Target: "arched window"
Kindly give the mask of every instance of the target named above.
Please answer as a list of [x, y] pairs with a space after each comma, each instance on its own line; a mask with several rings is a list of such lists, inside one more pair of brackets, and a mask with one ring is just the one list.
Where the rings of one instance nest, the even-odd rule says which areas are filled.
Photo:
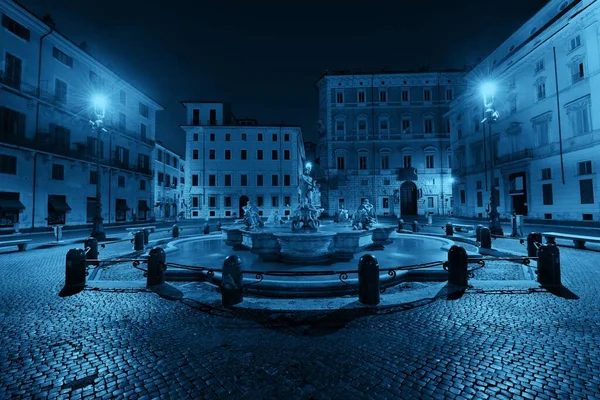
[[335, 139], [340, 140], [344, 140], [344, 139], [346, 135], [346, 118], [348, 118], [344, 115], [339, 115], [335, 117], [335, 126], [334, 135]]
[[385, 114], [381, 114], [379, 118], [379, 138], [382, 139], [389, 139], [390, 135], [390, 120], [389, 115]]
[[366, 115], [362, 114], [362, 115], [357, 116], [356, 124], [356, 128], [358, 137], [359, 140], [363, 139], [363, 140], [367, 138], [368, 132], [368, 119]]

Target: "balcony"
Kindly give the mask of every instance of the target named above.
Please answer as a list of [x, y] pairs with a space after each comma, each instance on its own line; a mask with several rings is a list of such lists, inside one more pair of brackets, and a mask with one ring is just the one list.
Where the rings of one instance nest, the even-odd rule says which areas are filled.
[[37, 97], [37, 87], [28, 83], [10, 76], [7, 76], [3, 70], [0, 70], [0, 84], [4, 85], [12, 90], [16, 91], [23, 94], [34, 97]]
[[135, 163], [129, 163], [129, 161], [119, 159], [116, 155], [113, 155], [110, 164], [112, 167], [131, 172], [138, 173], [146, 175], [152, 175], [152, 172], [149, 166], [141, 164]]
[[422, 139], [450, 139], [449, 133], [441, 133], [437, 132], [431, 133], [418, 132], [412, 133], [404, 133], [376, 134], [374, 138], [371, 133], [364, 133], [358, 134], [357, 131], [346, 131], [346, 135], [339, 134], [335, 131], [331, 141], [360, 141], [383, 140], [399, 140]]
[[533, 158], [533, 150], [528, 148], [514, 152], [504, 155], [497, 157], [495, 164], [497, 166], [499, 166], [514, 162], [525, 160]]

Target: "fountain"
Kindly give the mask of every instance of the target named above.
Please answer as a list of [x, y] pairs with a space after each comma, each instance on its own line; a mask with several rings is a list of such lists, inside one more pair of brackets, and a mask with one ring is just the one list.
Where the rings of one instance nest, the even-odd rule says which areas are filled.
[[396, 226], [378, 223], [372, 204], [366, 199], [353, 214], [351, 221], [346, 210], [344, 222], [332, 224], [322, 224], [319, 218], [323, 210], [320, 206], [318, 187], [311, 176], [311, 166], [308, 162], [301, 177], [299, 188], [300, 203], [291, 216], [291, 226], [274, 223], [266, 227], [259, 216], [257, 208], [249, 203], [244, 209], [243, 226], [235, 225], [222, 228], [226, 233], [226, 244], [237, 249], [246, 249], [255, 254], [265, 261], [280, 261], [286, 264], [328, 264], [338, 261], [349, 261], [356, 254], [366, 249], [383, 249], [385, 245], [391, 243], [390, 236]]

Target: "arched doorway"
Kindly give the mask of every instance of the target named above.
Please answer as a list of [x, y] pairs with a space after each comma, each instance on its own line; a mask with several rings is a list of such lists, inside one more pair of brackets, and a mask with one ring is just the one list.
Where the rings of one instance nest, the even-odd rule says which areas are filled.
[[247, 204], [249, 200], [248, 196], [244, 195], [241, 195], [239, 201], [239, 214], [240, 218], [243, 218], [244, 216], [244, 209], [243, 209]]
[[406, 181], [401, 184], [400, 190], [400, 208], [402, 216], [407, 215], [417, 215], [417, 188], [415, 183], [411, 181]]

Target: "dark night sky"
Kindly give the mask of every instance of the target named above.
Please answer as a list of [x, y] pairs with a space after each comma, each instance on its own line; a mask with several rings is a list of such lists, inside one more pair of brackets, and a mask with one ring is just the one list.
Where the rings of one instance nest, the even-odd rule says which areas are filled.
[[115, 71], [165, 107], [158, 117], [157, 138], [178, 152], [184, 151], [183, 131], [178, 127], [184, 122], [184, 110], [178, 101], [187, 99], [231, 101], [236, 116], [254, 118], [265, 124], [284, 122], [303, 126], [305, 140], [316, 140], [317, 96], [313, 84], [326, 69], [405, 69], [427, 64], [434, 68], [460, 68], [489, 53], [545, 4], [548, 0], [463, 0], [373, 1], [350, 7], [346, 1], [303, 2], [294, 7], [285, 2], [257, 2], [124, 0], [21, 0], [22, 4], [38, 15], [51, 14], [59, 31], [77, 43], [84, 40], [89, 44], [91, 53], [103, 62], [110, 62]]

